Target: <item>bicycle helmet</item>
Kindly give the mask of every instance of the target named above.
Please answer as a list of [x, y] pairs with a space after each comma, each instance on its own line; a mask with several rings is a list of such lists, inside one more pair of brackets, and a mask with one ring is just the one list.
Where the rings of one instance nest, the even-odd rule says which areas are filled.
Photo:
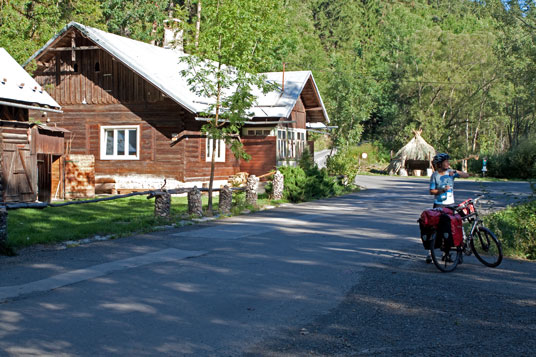
[[440, 166], [442, 162], [443, 162], [450, 159], [450, 157], [448, 154], [444, 153], [439, 153], [435, 155], [432, 161], [433, 164], [436, 168]]

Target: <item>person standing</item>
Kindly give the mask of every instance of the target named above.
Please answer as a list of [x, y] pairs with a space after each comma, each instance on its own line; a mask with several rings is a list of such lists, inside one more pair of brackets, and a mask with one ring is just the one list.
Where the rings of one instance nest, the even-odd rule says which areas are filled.
[[433, 207], [446, 207], [455, 205], [454, 194], [454, 180], [459, 177], [466, 178], [470, 176], [468, 173], [452, 169], [449, 162], [450, 156], [445, 153], [439, 153], [434, 156], [432, 163], [435, 170], [430, 179], [430, 194], [435, 196]]

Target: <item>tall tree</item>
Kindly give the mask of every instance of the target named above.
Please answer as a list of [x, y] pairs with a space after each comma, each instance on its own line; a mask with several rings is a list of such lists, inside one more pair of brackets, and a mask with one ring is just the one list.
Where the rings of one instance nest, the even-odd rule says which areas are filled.
[[252, 72], [264, 64], [273, 39], [278, 35], [278, 24], [273, 21], [279, 14], [280, 4], [279, 0], [270, 0], [260, 3], [254, 0], [204, 0], [201, 19], [201, 28], [198, 45], [188, 46], [193, 55], [180, 58], [189, 66], [181, 73], [188, 78], [192, 89], [209, 103], [204, 114], [209, 120], [201, 129], [212, 142], [212, 152], [208, 209], [211, 214], [213, 209], [212, 196], [217, 140], [224, 140], [236, 156], [247, 159], [248, 155], [243, 151], [241, 143], [236, 138], [240, 128], [246, 119], [252, 115], [248, 112], [256, 98], [253, 92], [255, 88], [269, 89], [263, 78], [256, 75]]

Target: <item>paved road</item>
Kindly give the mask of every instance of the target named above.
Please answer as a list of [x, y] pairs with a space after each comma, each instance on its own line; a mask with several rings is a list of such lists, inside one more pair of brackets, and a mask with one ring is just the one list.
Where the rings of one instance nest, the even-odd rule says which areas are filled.
[[[325, 149], [327, 150], [322, 150], [314, 153], [314, 160], [316, 164], [319, 168], [323, 168], [326, 167], [326, 161], [328, 156], [331, 152], [333, 150], [329, 149]], [[334, 153], [336, 152], [335, 150]]]
[[[170, 355], [214, 356], [377, 355], [530, 355], [536, 347], [536, 264], [506, 259], [499, 269], [486, 269], [470, 257], [453, 274], [441, 274], [431, 265], [426, 265], [415, 222], [421, 210], [430, 205], [426, 179], [359, 176], [358, 182], [369, 189], [352, 195], [295, 205], [212, 223], [59, 250], [47, 248], [28, 251], [15, 258], [0, 257], [0, 355], [19, 356]], [[460, 180], [455, 194], [460, 199], [481, 189], [494, 192], [489, 202], [498, 208], [530, 193], [527, 183], [477, 183]]]

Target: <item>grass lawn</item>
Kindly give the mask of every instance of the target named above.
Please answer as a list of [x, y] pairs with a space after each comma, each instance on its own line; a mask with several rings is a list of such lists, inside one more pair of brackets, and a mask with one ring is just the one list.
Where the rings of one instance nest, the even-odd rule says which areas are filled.
[[[177, 223], [181, 221], [190, 219], [187, 213], [187, 197], [172, 197], [170, 222], [154, 218], [154, 199], [148, 199], [144, 196], [134, 196], [115, 200], [61, 207], [48, 207], [44, 209], [21, 209], [8, 211], [8, 245], [16, 248], [39, 244], [46, 244], [92, 237], [96, 235], [110, 235], [118, 237], [140, 232], [155, 231], [155, 227]], [[254, 210], [259, 208], [246, 207], [244, 194], [233, 194], [233, 215], [239, 214], [246, 208]], [[258, 206], [275, 205], [286, 201], [273, 201], [260, 194], [258, 202]], [[218, 198], [216, 194], [213, 198], [214, 211], [218, 209]], [[202, 196], [204, 207], [208, 204], [208, 196]]]
[[[61, 207], [48, 207], [44, 209], [26, 209], [10, 210], [8, 214], [8, 244], [18, 248], [38, 243], [51, 243], [91, 237], [97, 235], [115, 235], [119, 236], [135, 232], [153, 231], [154, 227], [165, 223], [154, 218], [154, 199], [148, 199], [144, 196], [134, 196], [115, 200]], [[187, 197], [172, 197], [172, 214], [171, 223], [177, 222], [186, 216], [187, 208]], [[217, 209], [218, 196], [214, 196], [214, 202]], [[208, 198], [203, 196], [203, 204], [207, 203]]]

